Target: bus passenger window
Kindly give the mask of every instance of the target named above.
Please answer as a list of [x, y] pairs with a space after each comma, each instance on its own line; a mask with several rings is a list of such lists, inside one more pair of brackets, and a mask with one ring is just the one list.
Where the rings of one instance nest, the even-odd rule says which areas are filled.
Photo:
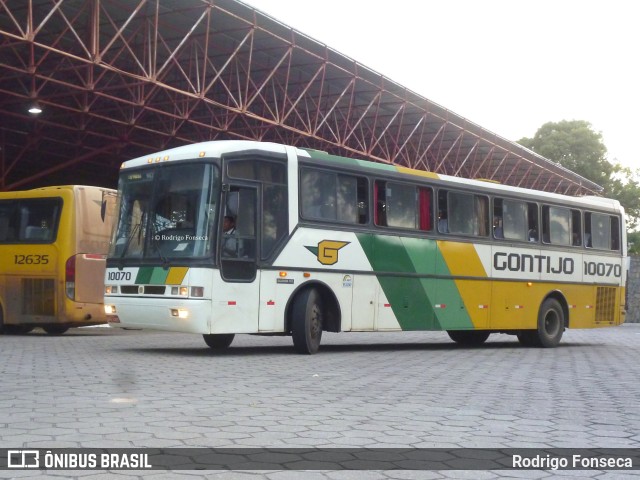
[[504, 222], [505, 238], [513, 240], [525, 241], [529, 241], [528, 234], [529, 229], [528, 226], [528, 207], [525, 202], [510, 200], [504, 200], [504, 207], [503, 218]]
[[527, 221], [528, 229], [527, 238], [529, 242], [538, 242], [539, 238], [538, 235], [538, 208], [537, 204], [533, 203], [527, 203], [527, 211], [528, 223]]
[[494, 237], [498, 239], [504, 239], [504, 234], [503, 219], [499, 216], [494, 216], [493, 229]]
[[301, 203], [300, 201], [301, 214], [302, 218], [333, 221], [356, 224], [368, 223], [367, 190], [367, 183], [366, 178], [321, 171], [309, 168], [301, 169], [300, 180]]
[[[445, 212], [440, 206], [442, 202], [439, 203], [439, 209], [440, 215], [446, 214], [447, 228], [450, 233], [485, 237], [489, 235], [490, 228], [489, 223], [489, 215], [488, 198], [484, 196], [470, 194], [458, 192], [448, 192], [446, 203], [448, 207]], [[442, 190], [439, 195], [444, 192]]]
[[7, 204], [2, 203], [4, 204], [0, 204], [0, 243], [6, 242], [14, 238], [13, 226], [10, 226], [11, 214], [11, 203]]
[[570, 226], [570, 210], [566, 208], [548, 206], [544, 206], [542, 211], [543, 213], [542, 223], [543, 229], [543, 243], [548, 243], [556, 245], [571, 245]]
[[449, 233], [448, 219], [447, 196], [447, 190], [440, 190], [438, 193], [438, 231], [441, 233]]
[[572, 246], [582, 246], [582, 238], [581, 234], [582, 230], [581, 221], [581, 212], [577, 210], [571, 209], [571, 217], [572, 239]]
[[375, 225], [382, 226], [387, 226], [386, 213], [386, 206], [384, 194], [384, 182], [380, 181], [376, 181], [374, 185], [374, 200], [375, 204], [374, 221]]
[[493, 198], [493, 234], [494, 238], [500, 239], [504, 238], [504, 233], [503, 210], [503, 200], [500, 198]]
[[502, 198], [493, 198], [493, 223], [494, 237], [499, 239], [503, 238], [508, 240], [536, 242], [538, 238], [537, 229], [537, 204]]
[[620, 250], [620, 222], [618, 217], [611, 216], [611, 250]]
[[427, 228], [429, 220], [428, 215], [421, 213], [421, 207], [427, 208], [429, 192], [420, 193], [420, 189], [412, 185], [403, 184], [381, 181], [376, 181], [376, 190], [375, 188], [377, 209], [376, 218], [376, 225], [410, 229], [420, 229], [423, 225]]
[[301, 217], [309, 219], [317, 219], [336, 220], [336, 215], [335, 210], [336, 174], [306, 168], [301, 170], [300, 181], [301, 203], [300, 201]]
[[288, 233], [287, 187], [283, 185], [269, 185], [265, 184], [263, 187], [262, 198], [262, 235], [261, 258], [266, 259], [271, 255], [278, 244]]
[[448, 197], [447, 222], [450, 233], [468, 235], [474, 235], [474, 198], [472, 194], [461, 193], [457, 192], [449, 192]]
[[29, 242], [50, 242], [54, 240], [54, 232], [56, 227], [59, 207], [59, 200], [55, 199], [45, 199], [47, 200], [23, 201], [19, 209], [21, 234], [19, 239]]
[[620, 242], [619, 239], [619, 225], [617, 217], [608, 216], [610, 215], [589, 212], [585, 212], [585, 247], [603, 250], [618, 250]]

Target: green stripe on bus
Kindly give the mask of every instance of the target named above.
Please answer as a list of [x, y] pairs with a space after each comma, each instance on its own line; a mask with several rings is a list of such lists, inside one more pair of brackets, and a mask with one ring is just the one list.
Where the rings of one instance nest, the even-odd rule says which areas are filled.
[[438, 278], [423, 278], [404, 276], [395, 276], [391, 273], [449, 276], [450, 272], [443, 257], [439, 251], [436, 241], [428, 239], [406, 238], [365, 234], [359, 234], [357, 237], [375, 272], [382, 272], [386, 274], [377, 276], [384, 293], [400, 325], [403, 330], [422, 330], [426, 329], [443, 330], [457, 328], [473, 328], [473, 324], [469, 315], [464, 307], [463, 301], [454, 280]]
[[382, 163], [372, 162], [357, 160], [359, 166], [367, 168], [385, 171], [390, 172], [396, 172], [398, 171], [395, 166]]
[[169, 270], [161, 267], [154, 267], [152, 272], [151, 277], [148, 283], [156, 285], [164, 285], [169, 272]]
[[349, 158], [332, 155], [325, 152], [314, 150], [306, 150], [312, 159], [317, 159], [325, 161], [333, 162], [339, 165], [370, 169], [374, 169], [393, 172], [397, 172], [397, 168], [393, 165]]
[[148, 284], [152, 274], [154, 267], [140, 267], [137, 275], [135, 281], [136, 284]]

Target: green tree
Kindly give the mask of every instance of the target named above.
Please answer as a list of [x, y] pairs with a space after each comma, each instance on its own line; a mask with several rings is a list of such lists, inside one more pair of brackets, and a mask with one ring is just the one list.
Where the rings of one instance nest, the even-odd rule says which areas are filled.
[[640, 231], [633, 232], [629, 232], [627, 240], [629, 248], [628, 251], [629, 254], [640, 255]]
[[594, 131], [590, 123], [582, 120], [563, 121], [557, 122], [548, 122], [541, 126], [532, 138], [521, 138], [518, 143], [578, 174], [598, 184], [604, 188], [603, 195], [609, 197], [617, 199], [625, 207], [629, 229], [635, 229], [640, 222], [640, 170], [635, 172], [617, 163], [610, 163], [607, 158], [607, 150], [600, 133]]

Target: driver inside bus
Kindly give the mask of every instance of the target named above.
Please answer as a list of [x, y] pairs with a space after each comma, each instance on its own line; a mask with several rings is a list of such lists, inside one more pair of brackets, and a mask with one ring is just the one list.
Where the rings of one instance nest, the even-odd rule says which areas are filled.
[[236, 227], [235, 218], [231, 215], [225, 215], [223, 221], [223, 244], [222, 255], [226, 257], [236, 257], [239, 255], [238, 248], [238, 241], [236, 237]]

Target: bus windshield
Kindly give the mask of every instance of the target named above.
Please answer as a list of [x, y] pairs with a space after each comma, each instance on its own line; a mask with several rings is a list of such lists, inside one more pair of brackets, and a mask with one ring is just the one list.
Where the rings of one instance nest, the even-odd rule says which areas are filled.
[[161, 165], [133, 171], [123, 171], [119, 181], [119, 215], [117, 227], [113, 233], [109, 256], [118, 259], [159, 259], [165, 261], [172, 258], [199, 258], [211, 256], [214, 243], [217, 208], [217, 201], [220, 192], [218, 167], [211, 164], [200, 163], [196, 164], [185, 164]]

